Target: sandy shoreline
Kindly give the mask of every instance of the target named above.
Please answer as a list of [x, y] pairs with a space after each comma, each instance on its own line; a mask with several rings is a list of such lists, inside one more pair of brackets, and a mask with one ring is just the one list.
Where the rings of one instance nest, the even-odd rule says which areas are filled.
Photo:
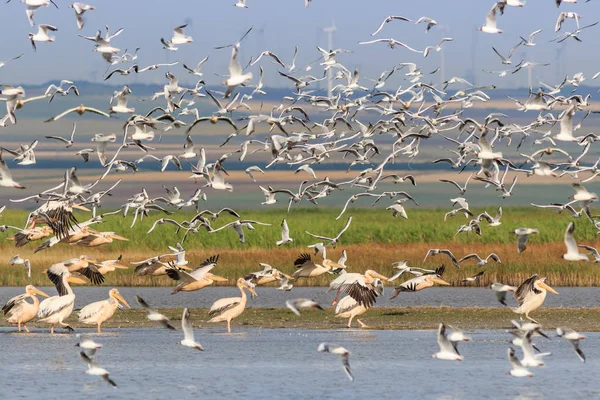
[[[518, 315], [512, 312], [510, 308], [463, 308], [441, 307], [375, 307], [359, 318], [372, 329], [385, 330], [427, 330], [436, 329], [441, 322], [466, 330], [497, 329], [511, 329], [510, 319], [518, 319]], [[299, 318], [285, 308], [249, 308], [237, 319], [232, 322], [233, 333], [241, 327], [248, 328], [279, 329], [346, 329], [347, 319], [337, 318], [333, 316], [333, 308], [329, 307], [323, 311], [313, 310], [303, 311]], [[583, 332], [600, 331], [600, 307], [594, 308], [542, 308], [531, 314], [537, 321], [542, 324], [545, 330], [553, 330], [557, 327], [567, 327]], [[143, 309], [119, 310], [113, 318], [102, 325], [104, 333], [113, 332], [117, 329], [140, 328], [148, 328], [163, 329], [157, 325], [146, 320], [146, 313]], [[193, 326], [202, 329], [225, 330], [225, 323], [208, 323], [207, 308], [192, 308], [190, 312]], [[176, 308], [158, 310], [170, 318], [173, 325], [180, 330], [181, 309]], [[76, 312], [66, 321], [72, 325], [76, 333], [84, 327], [86, 332], [95, 332], [95, 326], [77, 323]], [[47, 325], [30, 322], [29, 327], [35, 333], [48, 333]], [[0, 322], [0, 328], [9, 326], [3, 318]], [[56, 329], [59, 334], [67, 330]], [[355, 320], [352, 328], [357, 327]]]

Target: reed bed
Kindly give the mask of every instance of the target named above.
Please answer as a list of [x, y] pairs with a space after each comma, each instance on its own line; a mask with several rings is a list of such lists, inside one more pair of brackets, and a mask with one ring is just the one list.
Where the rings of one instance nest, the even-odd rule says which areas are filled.
[[[423, 264], [425, 253], [432, 248], [448, 248], [459, 258], [474, 252], [483, 257], [494, 251], [502, 260], [501, 264], [491, 262], [484, 268], [486, 272], [476, 285], [482, 286], [495, 282], [517, 284], [535, 272], [546, 277], [552, 286], [600, 286], [600, 266], [594, 263], [564, 261], [561, 257], [565, 250], [563, 242], [564, 231], [571, 218], [565, 213], [559, 215], [551, 211], [515, 207], [505, 208], [501, 227], [488, 227], [486, 222], [482, 222], [482, 237], [471, 233], [454, 236], [457, 227], [469, 221], [459, 214], [443, 222], [445, 210], [408, 208], [409, 219], [392, 218], [389, 212], [379, 209], [352, 208], [336, 222], [339, 209], [292, 209], [289, 215], [283, 209], [273, 209], [240, 211], [243, 218], [273, 224], [269, 226], [256, 226], [256, 231], [247, 231], [246, 243], [240, 243], [234, 231], [230, 228], [211, 235], [205, 231], [189, 236], [184, 244], [190, 265], [194, 266], [213, 254], [220, 254], [219, 266], [212, 272], [228, 278], [232, 285], [236, 278], [250, 272], [260, 270], [259, 262], [267, 263], [288, 273], [294, 272], [293, 262], [300, 253], [313, 251], [306, 247], [318, 241], [303, 232], [307, 231], [327, 236], [335, 236], [351, 214], [354, 221], [337, 248], [328, 248], [328, 258], [336, 261], [341, 255], [342, 248], [347, 250], [349, 271], [363, 271], [370, 268], [386, 275], [393, 274], [392, 263], [401, 260], [408, 260], [409, 265], [434, 268], [442, 264], [447, 266], [444, 279], [456, 286], [462, 285], [461, 280], [478, 272], [482, 268], [474, 266], [475, 261], [466, 261], [459, 270], [443, 255], [431, 257]], [[95, 249], [61, 244], [34, 254], [39, 242], [17, 249], [11, 241], [0, 239], [0, 247], [4, 260], [0, 260], [0, 285], [21, 286], [26, 284], [45, 285], [49, 283], [42, 270], [57, 262], [85, 254], [99, 261], [117, 258], [121, 253], [126, 264], [169, 252], [167, 247], [181, 241], [182, 233], [177, 234], [174, 225], [159, 225], [150, 235], [146, 232], [161, 215], [154, 214], [130, 228], [132, 217], [108, 217], [94, 228], [101, 231], [114, 231], [128, 238], [126, 242], [115, 242]], [[137, 277], [131, 267], [108, 274], [105, 285], [116, 286], [170, 286], [174, 283], [167, 278]], [[575, 236], [579, 243], [597, 246], [598, 242], [595, 228], [586, 218], [576, 220]], [[518, 227], [531, 227], [540, 229], [540, 234], [531, 237], [526, 251], [519, 255], [516, 251], [516, 239], [512, 231]], [[286, 217], [295, 242], [278, 248], [275, 243], [281, 236], [280, 222]], [[23, 211], [7, 211], [2, 216], [2, 224], [22, 226], [27, 214]], [[8, 260], [17, 253], [32, 262], [32, 277], [28, 279], [23, 268], [8, 265]], [[332, 277], [328, 275], [320, 278], [297, 281], [295, 285], [326, 286]], [[216, 228], [235, 219], [226, 214], [212, 224]], [[169, 217], [178, 221], [191, 218], [194, 214], [179, 212]], [[82, 212], [76, 215], [82, 221], [89, 217]], [[495, 215], [496, 209], [487, 209], [490, 214]], [[4, 239], [12, 233], [2, 233]]]

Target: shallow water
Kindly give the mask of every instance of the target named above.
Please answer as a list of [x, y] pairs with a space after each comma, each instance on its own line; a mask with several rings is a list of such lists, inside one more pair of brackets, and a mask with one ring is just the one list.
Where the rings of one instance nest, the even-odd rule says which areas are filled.
[[[487, 399], [598, 398], [600, 390], [595, 373], [600, 366], [600, 333], [589, 333], [581, 345], [589, 361], [584, 365], [578, 360], [569, 343], [555, 338], [551, 340], [536, 338], [535, 342], [544, 351], [552, 352], [544, 367], [532, 368], [533, 378], [515, 378], [505, 375], [510, 368], [506, 357], [509, 335], [502, 331], [482, 331], [470, 332], [473, 341], [459, 344], [464, 362], [444, 361], [430, 358], [431, 354], [437, 351], [436, 331], [375, 331], [339, 330], [313, 331], [290, 329], [238, 329], [231, 335], [223, 334], [221, 329], [196, 329], [196, 338], [207, 350], [200, 352], [177, 345], [182, 332], [159, 329], [134, 329], [114, 330], [98, 335], [91, 333], [96, 341], [104, 346], [97, 354], [97, 362], [109, 371], [120, 388], [114, 389], [99, 378], [85, 374], [86, 366], [79, 358], [75, 335], [67, 334], [50, 335], [46, 333], [14, 334], [14, 330], [0, 329], [0, 382], [3, 399], [31, 399], [45, 397], [80, 399], [91, 394], [112, 399], [139, 398], [141, 391], [145, 400], [160, 399], [174, 395], [180, 398], [291, 398], [299, 399], [350, 398]], [[323, 341], [344, 345], [351, 353], [350, 362], [355, 378], [354, 384], [347, 379], [336, 356], [317, 352], [316, 347]]]
[[[394, 289], [386, 287], [385, 295], [377, 299], [377, 306], [436, 306], [465, 307], [502, 307], [497, 301], [493, 291], [485, 288], [431, 288], [415, 293], [402, 293], [392, 301], [388, 300]], [[135, 300], [135, 294], [139, 295], [149, 302], [152, 306], [161, 308], [200, 307], [209, 307], [216, 299], [239, 295], [239, 289], [232, 287], [208, 287], [195, 292], [171, 294], [171, 288], [124, 287], [118, 289], [132, 307], [139, 307]], [[263, 307], [270, 308], [284, 307], [286, 299], [299, 298], [310, 298], [322, 304], [330, 304], [335, 296], [334, 292], [326, 293], [328, 288], [320, 287], [296, 287], [290, 292], [282, 292], [273, 287], [257, 287], [259, 296], [248, 301], [248, 307]], [[544, 307], [564, 307], [569, 308], [592, 307], [600, 306], [600, 288], [556, 288], [560, 295], [548, 294], [544, 303]], [[74, 289], [76, 296], [76, 309], [92, 302], [108, 298], [108, 287], [77, 287]], [[23, 292], [23, 288], [17, 287], [0, 287], [0, 301], [3, 305], [7, 300]], [[41, 289], [50, 295], [56, 294], [55, 287], [45, 287]], [[510, 305], [516, 305], [514, 298], [509, 295], [506, 302]]]

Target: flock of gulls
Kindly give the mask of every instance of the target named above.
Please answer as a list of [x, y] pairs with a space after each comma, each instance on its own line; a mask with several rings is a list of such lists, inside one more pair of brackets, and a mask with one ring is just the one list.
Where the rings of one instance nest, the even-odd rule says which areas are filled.
[[[270, 224], [244, 218], [232, 208], [201, 211], [200, 203], [213, 191], [234, 192], [226, 168], [227, 159], [250, 160], [257, 154], [269, 158], [265, 165], [253, 165], [245, 170], [250, 181], [268, 181], [270, 166], [287, 165], [306, 178], [297, 189], [281, 188], [262, 182], [257, 187], [265, 196], [264, 207], [283, 201], [288, 209], [306, 202], [316, 205], [329, 195], [351, 188], [361, 192], [349, 196], [336, 220], [351, 212], [352, 204], [366, 197], [374, 206], [381, 202], [393, 217], [408, 218], [407, 201], [419, 205], [408, 191], [420, 178], [390, 172], [396, 162], [415, 160], [430, 138], [442, 139], [447, 156], [434, 161], [456, 172], [472, 171], [464, 183], [442, 178], [440, 185], [449, 184], [459, 190], [446, 217], [466, 216], [455, 234], [482, 234], [482, 225], [491, 230], [502, 224], [502, 208], [474, 216], [466, 196], [471, 178], [503, 198], [519, 194], [517, 181], [533, 175], [553, 179], [565, 175], [582, 181], [573, 185], [575, 193], [568, 202], [532, 206], [567, 212], [600, 230], [600, 220], [590, 212], [590, 204], [599, 199], [582, 185], [600, 175], [599, 160], [590, 166], [581, 161], [600, 137], [594, 134], [574, 136], [591, 113], [589, 98], [575, 93], [585, 76], [581, 73], [531, 92], [526, 100], [514, 99], [516, 110], [533, 115], [529, 124], [517, 124], [495, 111], [480, 121], [462, 115], [477, 103], [486, 103], [494, 86], [477, 87], [459, 76], [438, 84], [428, 83], [439, 70], [426, 74], [415, 63], [400, 63], [371, 80], [343, 65], [346, 49], [301, 49], [315, 55], [315, 61], [305, 66], [296, 65], [297, 45], [291, 61], [267, 50], [241, 63], [240, 50], [252, 27], [236, 42], [219, 47], [213, 58], [230, 51], [227, 79], [208, 88], [201, 71], [209, 56], [181, 69], [178, 62], [138, 66], [138, 50], [130, 54], [115, 47], [125, 28], [111, 32], [108, 26], [91, 36], [78, 36], [89, 41], [107, 67], [105, 81], [159, 69], [165, 72], [165, 82], [151, 98], [165, 104], [140, 113], [128, 103], [132, 91], [127, 85], [113, 94], [106, 110], [80, 105], [46, 119], [46, 123], [87, 113], [124, 120], [122, 133], [94, 134], [90, 148], [77, 134], [77, 122], [66, 136], [46, 136], [15, 149], [2, 148], [0, 155], [0, 186], [5, 190], [24, 189], [18, 178], [20, 167], [36, 163], [35, 152], [47, 143], [64, 145], [66, 157], [75, 153], [101, 170], [94, 182], [82, 184], [74, 167], [66, 171], [59, 185], [45, 188], [35, 195], [10, 201], [35, 208], [21, 227], [2, 225], [17, 247], [37, 246], [36, 252], [67, 245], [95, 247], [126, 240], [126, 234], [94, 229], [106, 219], [132, 216], [132, 228], [142, 218], [161, 214], [147, 234], [166, 224], [176, 226], [176, 246], [149, 259], [132, 261], [137, 276], [167, 276], [177, 282], [173, 293], [198, 290], [228, 280], [212, 273], [219, 261], [219, 255], [210, 256], [196, 268], [189, 267], [184, 246], [187, 235], [216, 234], [227, 229], [235, 230], [241, 243]], [[392, 298], [438, 285], [450, 285], [443, 279], [444, 265], [434, 270], [408, 266], [406, 261], [397, 262], [395, 276], [386, 277], [374, 270], [351, 273], [346, 250], [337, 262], [327, 258], [327, 250], [341, 244], [345, 232], [355, 226], [350, 215], [334, 237], [308, 232], [304, 233], [318, 241], [294, 261], [295, 272], [288, 274], [264, 263], [262, 269], [236, 280], [241, 296], [216, 300], [209, 309], [210, 322], [226, 322], [231, 333], [231, 322], [246, 310], [247, 292], [256, 297], [256, 286], [278, 282], [280, 291], [293, 291], [293, 282], [333, 273], [329, 289], [335, 292], [335, 316], [352, 320], [366, 313], [384, 292], [384, 282], [410, 276], [395, 288]], [[31, 285], [1, 308], [11, 324], [28, 332], [27, 323], [32, 320], [49, 325], [51, 334], [57, 326], [73, 330], [66, 321], [75, 308], [75, 294], [70, 283], [103, 284], [105, 274], [128, 267], [122, 259], [96, 260], [84, 255], [49, 266], [45, 273], [58, 292], [52, 297]], [[540, 308], [548, 292], [559, 294], [536, 274], [515, 287], [496, 282], [490, 287], [505, 306], [507, 294], [514, 292], [518, 305], [512, 310], [532, 321], [514, 321], [513, 344], [521, 348], [524, 356], [520, 360], [512, 347], [507, 350], [512, 376], [533, 376], [527, 368], [543, 365], [542, 354], [533, 343], [533, 338], [545, 334], [529, 314]], [[189, 169], [198, 189], [187, 197], [176, 187], [164, 186], [163, 196], [152, 197], [144, 188], [114, 212], [98, 213], [106, 198], [124, 186], [138, 184], [125, 173], [138, 171], [150, 162], [160, 166], [160, 171]], [[542, 32], [509, 32], [501, 30], [503, 13], [527, 12], [522, 1], [506, 0], [495, 3], [479, 30], [484, 34], [514, 35], [516, 44], [507, 54], [493, 49], [507, 70], [493, 72], [501, 77], [540, 65], [526, 60], [512, 64], [516, 47], [534, 47]], [[410, 33], [410, 25], [425, 26], [425, 33], [438, 29], [434, 18], [386, 17], [372, 34], [374, 38], [358, 45], [388, 44], [391, 58], [406, 51], [429, 57], [454, 40], [450, 37], [422, 50], [380, 34]], [[19, 111], [29, 103], [59, 102], [61, 96], [80, 96], [76, 83], [66, 80], [49, 87], [42, 96], [28, 97], [21, 86], [2, 85], [1, 95], [7, 111], [0, 123], [4, 128], [18, 123]], [[105, 300], [88, 304], [79, 310], [78, 321], [98, 328], [129, 302], [114, 288]], [[290, 90], [268, 113], [251, 107], [266, 94], [263, 78], [266, 64], [273, 64]], [[238, 148], [210, 160], [200, 143], [206, 123], [224, 125], [231, 132], [222, 145]], [[470, 340], [460, 330], [440, 324], [437, 334], [440, 351], [432, 356], [444, 360], [462, 360], [456, 343]], [[583, 30], [597, 25], [580, 26], [580, 14], [559, 11], [554, 41], [582, 41]], [[430, 249], [425, 257], [444, 256], [455, 268], [474, 261], [478, 267], [501, 262], [499, 254], [469, 254], [459, 259], [448, 249]], [[116, 387], [107, 370], [95, 363], [94, 354], [101, 346], [85, 335], [78, 344], [89, 375], [99, 376]], [[574, 222], [570, 222], [565, 231], [566, 261], [590, 261], [584, 249], [600, 262], [600, 254], [593, 247], [576, 244]], [[156, 37], [157, 51], [182, 52], [193, 39], [183, 25], [173, 28], [172, 37]], [[154, 135], [169, 131], [183, 131], [183, 151], [178, 154], [162, 153]], [[345, 162], [351, 179], [338, 182], [319, 176], [318, 164], [335, 160]], [[29, 23], [34, 26], [50, 13], [42, 7], [57, 6], [52, 0], [21, 0]], [[28, 36], [34, 51], [42, 43], [52, 47], [58, 27], [42, 23]], [[347, 348], [322, 342], [317, 351], [339, 355], [348, 378], [353, 379]], [[182, 314], [183, 347], [205, 350], [195, 339], [187, 307]], [[93, 6], [77, 2], [70, 5], [78, 30], [89, 29], [85, 19], [95, 11]], [[148, 319], [170, 330], [176, 329], [167, 318], [138, 296], [137, 302], [148, 311]], [[585, 337], [568, 328], [558, 328], [556, 334], [570, 341], [582, 361], [586, 361], [578, 343]], [[528, 238], [540, 232], [531, 226], [514, 230], [518, 253], [525, 251]], [[303, 308], [324, 309], [310, 299], [289, 299], [285, 304], [297, 316]], [[282, 219], [280, 247], [294, 242], [287, 219]], [[520, 150], [522, 159], [508, 159], [496, 148], [500, 144]], [[327, 80], [328, 72], [333, 80], [330, 93], [312, 90], [316, 82]], [[31, 276], [31, 262], [16, 255], [10, 259], [10, 265], [23, 266]], [[197, 210], [191, 220], [177, 220], [174, 210]], [[379, 183], [404, 185], [404, 191], [378, 191]], [[205, 116], [193, 106], [201, 100], [215, 108]], [[402, 86], [392, 89], [387, 82], [392, 75], [404, 75]], [[139, 151], [139, 158], [127, 159], [120, 153], [124, 148]], [[186, 88], [178, 83], [182, 74], [198, 83]], [[30, 55], [21, 55], [0, 64], [25, 62]], [[237, 218], [231, 223], [217, 225], [222, 214]], [[116, 173], [124, 176], [111, 184], [104, 178]], [[576, 154], [559, 147], [564, 144], [576, 145]], [[242, 9], [255, 5], [240, 0], [234, 5]], [[484, 270], [464, 281], [475, 282]], [[583, 115], [576, 125], [574, 115]], [[525, 145], [534, 146], [529, 155]]]

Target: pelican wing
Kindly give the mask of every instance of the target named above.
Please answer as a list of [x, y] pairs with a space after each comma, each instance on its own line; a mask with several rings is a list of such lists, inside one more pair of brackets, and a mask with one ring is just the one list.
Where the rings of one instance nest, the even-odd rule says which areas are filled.
[[93, 320], [99, 315], [108, 304], [108, 300], [101, 300], [103, 301], [98, 301], [90, 304], [82, 308], [79, 313], [79, 321], [89, 320], [87, 319]]
[[27, 298], [30, 297], [28, 293], [24, 293], [10, 299], [2, 308], [2, 310], [5, 315], [12, 310], [16, 311], [25, 303]]
[[340, 300], [337, 304], [335, 310], [335, 314], [337, 315], [345, 313], [350, 311], [360, 306], [358, 302], [350, 296], [346, 296]]
[[331, 282], [329, 291], [330, 290], [338, 289], [336, 290], [346, 293], [354, 299], [361, 305], [366, 307], [370, 307], [375, 303], [375, 299], [378, 295], [378, 293], [372, 285], [366, 284], [364, 275], [357, 273], [345, 273]]
[[518, 303], [518, 307], [522, 305], [531, 292], [536, 292], [537, 290], [534, 285], [535, 281], [538, 279], [538, 275], [536, 273], [519, 285], [515, 293], [515, 297]]
[[74, 295], [66, 295], [62, 296], [54, 296], [46, 299], [41, 302], [38, 311], [37, 318], [44, 318], [52, 315], [59, 312], [65, 308], [73, 305], [75, 297]]
[[241, 301], [241, 297], [235, 297], [233, 298], [226, 298], [215, 301], [209, 310], [208, 314], [210, 317], [214, 317], [218, 316], [222, 314], [226, 311], [238, 305]]

